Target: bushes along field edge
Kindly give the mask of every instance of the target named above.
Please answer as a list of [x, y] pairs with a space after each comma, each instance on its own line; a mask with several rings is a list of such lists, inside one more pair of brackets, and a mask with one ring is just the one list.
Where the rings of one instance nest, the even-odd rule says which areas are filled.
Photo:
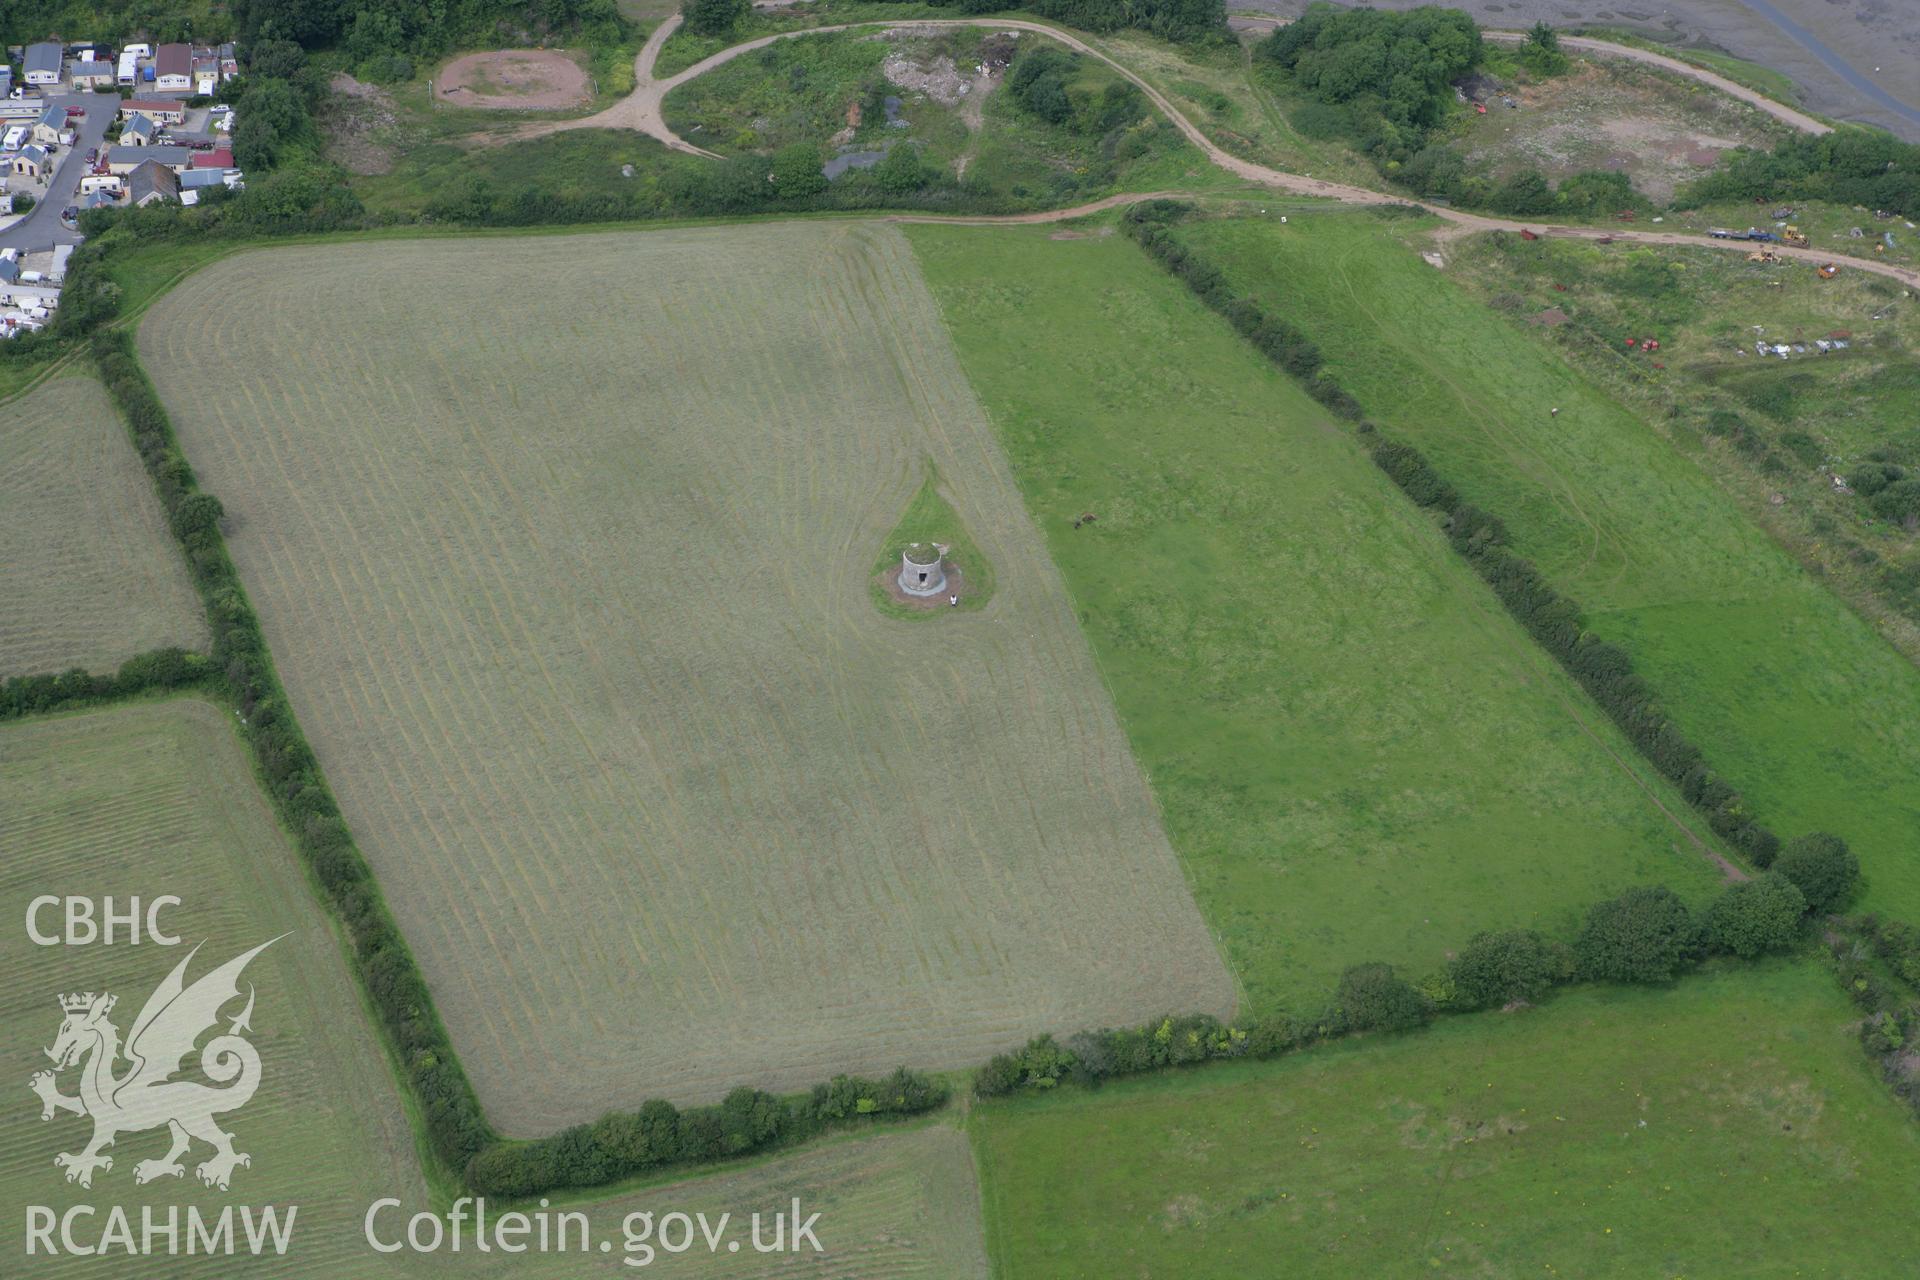
[[200, 490], [164, 409], [138, 361], [131, 332], [123, 329], [96, 333], [92, 346], [100, 376], [124, 416], [207, 612], [212, 645], [210, 666], [239, 711], [244, 736], [271, 802], [323, 891], [324, 901], [348, 932], [352, 961], [425, 1124], [429, 1148], [447, 1169], [461, 1171], [476, 1153], [496, 1140], [434, 1009], [430, 993], [351, 836], [277, 680], [261, 629], [224, 544], [219, 525], [224, 512], [217, 498]]
[[[1306, 1018], [1285, 1013], [1226, 1023], [1206, 1014], [1170, 1015], [1139, 1026], [1083, 1032], [1062, 1041], [1046, 1035], [992, 1059], [975, 1074], [974, 1091], [981, 1098], [1049, 1090], [1064, 1082], [1095, 1086], [1103, 1080], [1169, 1068], [1237, 1058], [1267, 1059], [1358, 1032], [1414, 1030], [1441, 1014], [1467, 1014], [1541, 1000], [1558, 988], [1582, 982], [1639, 985], [1667, 985], [1712, 955], [1747, 961], [1801, 945], [1815, 916], [1795, 883], [1776, 870], [1757, 878], [1730, 883], [1703, 911], [1695, 911], [1664, 886], [1636, 887], [1591, 906], [1571, 944], [1525, 928], [1476, 934], [1440, 971], [1416, 984], [1379, 962], [1350, 966], [1324, 1009]], [[1920, 1006], [1902, 1005], [1882, 984], [1862, 1006], [1886, 1015], [1877, 1041], [1898, 1050], [1920, 1027]], [[1920, 982], [1920, 928], [1883, 923], [1876, 934], [1909, 982]], [[1920, 1082], [1905, 1093], [1920, 1107]], [[1835, 882], [1842, 901], [1856, 886]]]
[[215, 683], [216, 670], [208, 657], [173, 646], [147, 651], [127, 659], [113, 674], [91, 674], [78, 666], [63, 673], [7, 677], [0, 685], [0, 721], [31, 715], [52, 713], [125, 700], [148, 693], [174, 692]]

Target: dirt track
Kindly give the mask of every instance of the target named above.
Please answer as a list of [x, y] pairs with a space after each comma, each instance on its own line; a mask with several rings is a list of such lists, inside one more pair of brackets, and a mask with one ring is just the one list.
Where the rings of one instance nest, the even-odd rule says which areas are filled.
[[[635, 59], [636, 88], [630, 96], [610, 109], [585, 118], [529, 125], [514, 136], [527, 138], [575, 128], [624, 128], [646, 133], [674, 151], [721, 158], [682, 139], [666, 126], [660, 105], [669, 91], [735, 58], [780, 40], [858, 28], [959, 27], [1028, 31], [1039, 34], [1104, 63], [1133, 84], [1212, 164], [1250, 183], [1295, 194], [1369, 205], [1416, 203], [1388, 193], [1291, 174], [1235, 156], [1218, 146], [1144, 78], [1086, 42], [1057, 28], [1021, 20], [971, 19], [912, 20], [830, 25], [773, 34], [727, 48], [666, 79], [655, 81], [652, 72], [662, 46], [682, 22], [677, 14], [654, 31]], [[1530, 231], [1544, 236], [1747, 251], [1748, 244], [1683, 233], [1626, 230], [1494, 218], [1441, 207], [1424, 206], [1428, 212], [1453, 224], [1442, 238], [1484, 231]], [[1737, 94], [1786, 122], [1826, 132], [1821, 123], [1707, 72], [1672, 59], [1604, 41], [1579, 40], [1576, 45], [1664, 65]], [[895, 220], [1022, 224], [1057, 222], [1177, 192], [1121, 195], [1066, 209], [1027, 214], [966, 216], [901, 215]], [[1777, 244], [1767, 246], [1782, 257], [1816, 264], [1834, 261], [1920, 287], [1920, 269]]]

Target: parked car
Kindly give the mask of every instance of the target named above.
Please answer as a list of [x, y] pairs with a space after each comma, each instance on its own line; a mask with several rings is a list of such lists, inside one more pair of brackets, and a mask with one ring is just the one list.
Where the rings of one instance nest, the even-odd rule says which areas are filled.
[[69, 206], [62, 210], [60, 217], [62, 222], [69, 227], [77, 227], [79, 212], [78, 206]]
[[98, 162], [98, 147], [88, 149], [85, 158], [85, 162], [88, 166], [92, 166]]

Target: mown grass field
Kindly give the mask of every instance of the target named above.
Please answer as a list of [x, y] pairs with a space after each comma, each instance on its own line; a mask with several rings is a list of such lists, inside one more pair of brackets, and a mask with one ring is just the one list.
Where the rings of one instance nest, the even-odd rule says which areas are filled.
[[[853, 224], [812, 223], [671, 232], [299, 248], [230, 258], [189, 279], [150, 312], [140, 347], [200, 475], [231, 513], [230, 543], [301, 721], [419, 961], [490, 1117], [509, 1134], [537, 1134], [654, 1096], [708, 1100], [739, 1084], [801, 1087], [839, 1071], [970, 1065], [1036, 1031], [1141, 1019], [1169, 1008], [1228, 1010], [1232, 993], [1053, 569], [897, 231]], [[931, 622], [884, 618], [869, 599], [872, 565], [930, 468], [996, 577], [992, 603]]]
[[[11, 1275], [101, 1275], [114, 1268], [106, 1259], [25, 1257], [24, 1205], [99, 1204], [98, 1232], [109, 1204], [129, 1205], [138, 1230], [138, 1205], [196, 1205], [214, 1215], [224, 1203], [298, 1205], [293, 1248], [271, 1274], [328, 1277], [351, 1273], [366, 1257], [358, 1226], [367, 1202], [379, 1195], [424, 1197], [411, 1131], [333, 933], [309, 890], [304, 870], [260, 794], [226, 709], [196, 699], [173, 700], [0, 727], [0, 901], [10, 925], [0, 937], [0, 1019], [9, 1053], [8, 1105], [0, 1111], [0, 1182], [8, 1212], [0, 1220], [0, 1242]], [[202, 1187], [192, 1168], [211, 1151], [197, 1143], [183, 1177], [135, 1186], [134, 1164], [166, 1153], [165, 1129], [121, 1134], [89, 1191], [66, 1183], [53, 1155], [82, 1149], [92, 1123], [64, 1112], [44, 1123], [26, 1079], [48, 1064], [39, 1049], [52, 1045], [63, 1016], [57, 997], [74, 991], [112, 991], [120, 1000], [112, 1019], [126, 1036], [150, 993], [192, 946], [201, 945], [188, 980], [281, 933], [243, 976], [258, 991], [250, 1038], [263, 1059], [260, 1090], [251, 1102], [220, 1121], [253, 1163], [235, 1172], [229, 1194]], [[183, 902], [160, 917], [182, 946], [36, 947], [24, 929], [28, 904], [36, 895], [72, 893], [96, 898], [176, 894]], [[135, 1263], [141, 1276], [204, 1276], [210, 1260], [183, 1256]], [[70, 1068], [59, 1077], [63, 1093], [76, 1094], [79, 1072]], [[58, 909], [42, 913], [42, 928], [57, 927]], [[198, 1078], [195, 1054], [182, 1078]]]
[[1911, 1190], [1920, 1175], [1920, 1128], [1878, 1081], [1854, 1040], [1847, 1004], [1817, 965], [1784, 962], [1688, 978], [1673, 990], [1581, 989], [1529, 1012], [1448, 1019], [1422, 1034], [1342, 1043], [1272, 1063], [1225, 1066], [976, 1108], [969, 1120], [982, 1170], [991, 1259], [1003, 1275], [1075, 1276], [1481, 1277], [1845, 1277], [1911, 1274], [1920, 1264], [1911, 1226]]
[[1125, 239], [1045, 229], [913, 227], [908, 234], [1033, 512], [1047, 537], [1203, 907], [1255, 1009], [1318, 1007], [1344, 966], [1380, 958], [1425, 971], [1479, 930], [1526, 924], [1568, 930], [1586, 904], [1630, 884], [1663, 881], [1692, 896], [1704, 894], [1717, 878], [1682, 829], [1701, 825], [1503, 613], [1439, 537], [1320, 408]]
[[[0, 1112], [0, 1192], [9, 1208], [0, 1226], [10, 1276], [116, 1275], [152, 1277], [258, 1274], [295, 1277], [633, 1274], [621, 1265], [620, 1226], [634, 1212], [773, 1213], [794, 1199], [822, 1214], [816, 1274], [839, 1277], [983, 1275], [978, 1199], [966, 1139], [946, 1124], [838, 1141], [696, 1178], [576, 1205], [616, 1247], [613, 1256], [375, 1255], [363, 1241], [362, 1219], [375, 1198], [399, 1197], [412, 1211], [430, 1204], [403, 1107], [336, 942], [297, 858], [261, 796], [225, 708], [183, 698], [0, 727], [0, 904], [13, 924], [0, 944], [0, 1021], [16, 1072], [13, 1103]], [[209, 1153], [196, 1145], [183, 1179], [134, 1184], [134, 1165], [166, 1151], [165, 1131], [123, 1132], [89, 1191], [66, 1183], [52, 1156], [84, 1145], [91, 1122], [63, 1113], [44, 1123], [26, 1083], [61, 1024], [59, 995], [108, 990], [120, 997], [114, 1020], [124, 1035], [155, 987], [192, 946], [201, 946], [188, 980], [280, 933], [244, 974], [257, 993], [251, 1037], [263, 1060], [260, 1092], [221, 1121], [253, 1163], [235, 1172], [230, 1193], [202, 1187], [191, 1167]], [[194, 1206], [213, 1216], [226, 1204], [298, 1206], [291, 1248], [279, 1259], [25, 1257], [25, 1205], [46, 1205], [59, 1213], [75, 1203], [101, 1206], [92, 1230], [104, 1229], [106, 1205], [125, 1206], [138, 1232], [140, 1207]], [[182, 946], [39, 947], [24, 932], [27, 904], [44, 893], [115, 897], [177, 895], [183, 902], [160, 917]], [[740, 1276], [761, 1273], [748, 1256], [660, 1255], [679, 1274]], [[77, 1070], [61, 1075], [62, 1092], [76, 1093]], [[40, 915], [42, 929], [57, 928], [58, 909]], [[195, 1056], [182, 1076], [196, 1079]]]
[[80, 667], [104, 673], [138, 652], [169, 645], [203, 649], [208, 641], [200, 607], [142, 465], [104, 389], [89, 376], [61, 376], [0, 407], [0, 455], [7, 459], [0, 481], [0, 601], [0, 675], [38, 674]]
[[1748, 520], [1699, 465], [1564, 360], [1524, 324], [1484, 306], [1399, 242], [1408, 224], [1337, 214], [1279, 224], [1253, 219], [1199, 223], [1182, 234], [1318, 341], [1333, 372], [1390, 432], [1425, 451], [1466, 497], [1505, 519], [1519, 549], [1586, 608], [1597, 632], [1628, 649], [1683, 728], [1746, 796], [1759, 817], [1787, 837], [1811, 829], [1833, 830], [1852, 842], [1866, 869], [1865, 907], [1920, 918], [1920, 672]]

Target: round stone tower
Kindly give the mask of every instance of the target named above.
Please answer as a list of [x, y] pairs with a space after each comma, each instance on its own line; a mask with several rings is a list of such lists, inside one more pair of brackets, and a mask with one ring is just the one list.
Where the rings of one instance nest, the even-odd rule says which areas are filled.
[[942, 551], [933, 543], [913, 543], [903, 551], [902, 566], [898, 579], [899, 588], [908, 595], [918, 597], [930, 597], [946, 591], [946, 579], [942, 565]]

